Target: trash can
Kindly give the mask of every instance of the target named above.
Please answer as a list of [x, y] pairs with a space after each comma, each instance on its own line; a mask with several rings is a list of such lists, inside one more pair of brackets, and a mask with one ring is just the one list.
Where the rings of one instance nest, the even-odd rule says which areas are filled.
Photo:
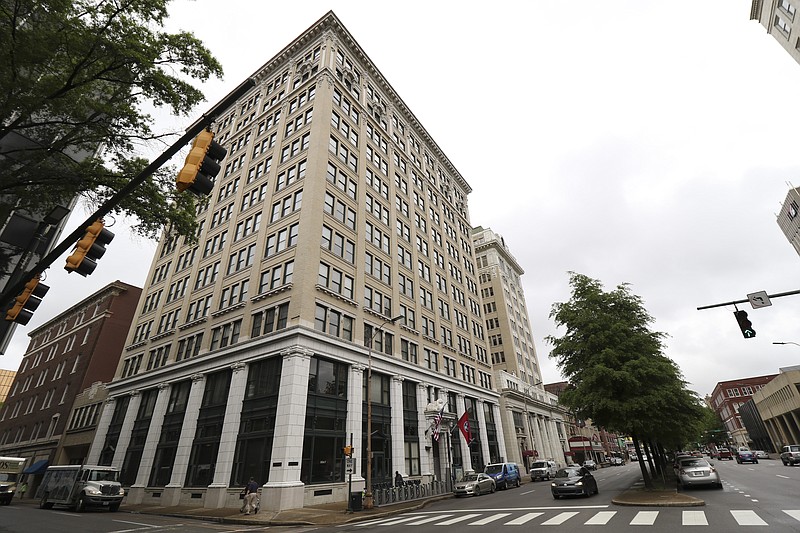
[[362, 496], [362, 492], [350, 492], [350, 510], [354, 512], [357, 511], [362, 511], [363, 505]]

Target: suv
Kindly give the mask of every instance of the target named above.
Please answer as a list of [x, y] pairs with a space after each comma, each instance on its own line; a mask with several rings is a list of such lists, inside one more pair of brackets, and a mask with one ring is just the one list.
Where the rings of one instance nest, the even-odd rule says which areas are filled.
[[784, 465], [791, 466], [800, 463], [800, 445], [791, 445], [783, 446], [780, 456], [781, 460]]
[[549, 480], [554, 477], [559, 468], [554, 461], [536, 461], [531, 464], [530, 471], [531, 481], [542, 480]]
[[495, 464], [490, 464], [485, 467], [484, 473], [494, 479], [497, 489], [506, 489], [510, 486], [520, 487], [520, 473], [516, 463], [493, 463]]

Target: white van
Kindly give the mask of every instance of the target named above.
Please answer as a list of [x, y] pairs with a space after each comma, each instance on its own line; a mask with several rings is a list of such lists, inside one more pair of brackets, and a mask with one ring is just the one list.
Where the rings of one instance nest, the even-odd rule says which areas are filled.
[[530, 470], [531, 479], [532, 481], [543, 480], [548, 480], [555, 476], [555, 475], [558, 470], [558, 465], [554, 461], [546, 460], [542, 460], [538, 461], [534, 461], [531, 465]]

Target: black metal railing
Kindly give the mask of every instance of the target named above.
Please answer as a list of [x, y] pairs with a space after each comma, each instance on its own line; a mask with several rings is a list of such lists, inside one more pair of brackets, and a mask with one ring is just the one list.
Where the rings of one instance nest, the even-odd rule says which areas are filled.
[[450, 482], [436, 480], [425, 483], [419, 480], [409, 480], [397, 485], [390, 483], [379, 483], [373, 484], [373, 500], [375, 506], [387, 505], [400, 502], [424, 499], [440, 495], [447, 494], [452, 492], [452, 486]]

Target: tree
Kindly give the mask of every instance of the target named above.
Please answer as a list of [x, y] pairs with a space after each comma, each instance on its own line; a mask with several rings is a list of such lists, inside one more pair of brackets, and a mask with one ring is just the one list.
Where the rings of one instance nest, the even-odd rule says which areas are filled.
[[[663, 354], [665, 334], [649, 330], [653, 320], [644, 307], [641, 298], [631, 293], [629, 285], [624, 284], [609, 292], [604, 291], [601, 282], [570, 271], [571, 300], [567, 302], [553, 304], [550, 315], [558, 326], [567, 328], [562, 337], [549, 336], [545, 339], [554, 346], [549, 357], [554, 358], [570, 385], [559, 399], [580, 418], [591, 418], [595, 424], [616, 432], [631, 435], [636, 443], [643, 440], [667, 445], [685, 441], [690, 427], [694, 428], [700, 416], [700, 406], [695, 394], [687, 390], [677, 365]], [[650, 487], [650, 482], [639, 452], [645, 483]]]
[[[152, 131], [153, 118], [141, 109], [144, 104], [168, 108], [173, 114], [184, 115], [205, 98], [194, 83], [222, 76], [222, 67], [198, 39], [188, 32], [170, 33], [158, 31], [167, 16], [167, 0], [0, 0], [0, 131], [0, 214], [15, 208], [44, 213], [57, 204], [67, 205], [76, 195], [97, 206], [117, 192], [149, 162], [135, 155], [135, 150], [162, 138]], [[136, 217], [135, 231], [154, 239], [165, 225], [180, 235], [192, 237], [195, 224], [193, 195], [176, 194], [173, 173], [163, 168], [117, 207], [116, 214]]]

